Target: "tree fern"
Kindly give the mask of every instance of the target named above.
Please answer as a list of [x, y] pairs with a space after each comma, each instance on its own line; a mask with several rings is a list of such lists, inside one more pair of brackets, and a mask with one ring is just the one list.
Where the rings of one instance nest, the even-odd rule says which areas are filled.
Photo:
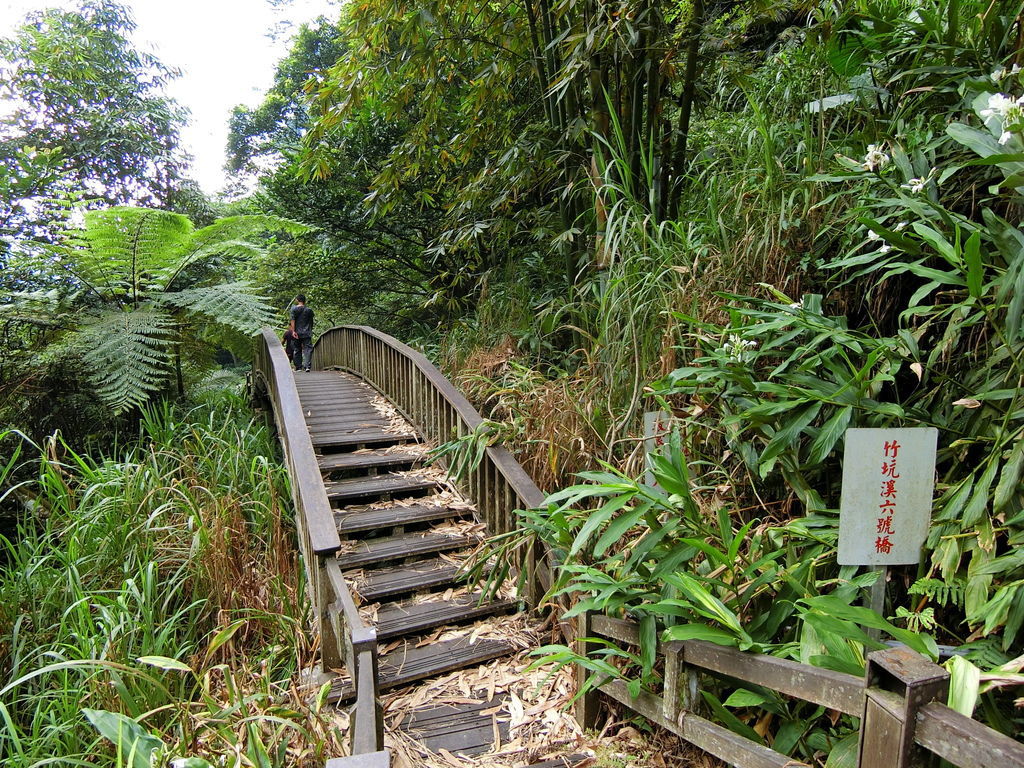
[[250, 335], [273, 320], [272, 308], [244, 282], [187, 284], [197, 276], [189, 267], [203, 263], [229, 272], [232, 264], [260, 254], [274, 232], [298, 235], [309, 231], [304, 225], [274, 216], [237, 216], [225, 218], [197, 231], [187, 216], [161, 210], [123, 206], [83, 212], [77, 219], [81, 226], [68, 228], [62, 243], [33, 246], [24, 256], [33, 269], [51, 273], [59, 287], [44, 294], [16, 295], [1, 309], [6, 316], [38, 317], [74, 332], [100, 399], [117, 412], [139, 405], [166, 385], [176, 361], [176, 347], [194, 325], [186, 322], [192, 314]]
[[255, 294], [248, 282], [238, 281], [188, 289], [163, 294], [157, 300], [162, 304], [186, 310], [192, 314], [202, 314], [214, 321], [222, 323], [246, 334], [255, 334], [261, 328], [273, 322], [274, 312], [262, 297]]
[[174, 319], [166, 312], [153, 306], [145, 306], [130, 311], [118, 310], [108, 311], [83, 326], [76, 336], [100, 398], [117, 413], [143, 404], [156, 392], [164, 388], [169, 378], [176, 339]]

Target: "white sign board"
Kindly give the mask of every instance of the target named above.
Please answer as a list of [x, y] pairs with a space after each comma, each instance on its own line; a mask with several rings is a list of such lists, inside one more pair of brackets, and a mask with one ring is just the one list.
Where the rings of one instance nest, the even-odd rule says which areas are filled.
[[651, 469], [650, 455], [660, 454], [671, 430], [672, 420], [672, 415], [665, 411], [652, 411], [643, 413], [644, 433], [644, 450], [646, 471], [645, 476], [645, 484], [652, 487], [657, 486]]
[[935, 428], [875, 429], [852, 428], [846, 431], [841, 497], [838, 562], [842, 565], [894, 565], [919, 563], [929, 526], [932, 503], [937, 432]]

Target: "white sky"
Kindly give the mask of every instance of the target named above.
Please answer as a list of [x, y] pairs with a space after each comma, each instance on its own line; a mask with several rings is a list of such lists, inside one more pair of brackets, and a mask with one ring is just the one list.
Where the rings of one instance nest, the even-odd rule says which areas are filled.
[[[192, 175], [205, 192], [213, 194], [225, 185], [224, 164], [228, 121], [232, 108], [239, 103], [255, 106], [272, 83], [275, 63], [287, 53], [290, 37], [302, 23], [323, 15], [336, 18], [342, 0], [211, 0], [119, 0], [132, 10], [137, 26], [134, 43], [140, 48], [154, 53], [167, 66], [180, 69], [183, 75], [168, 88], [168, 94], [191, 111], [190, 124], [182, 130], [182, 146], [193, 158]], [[62, 0], [0, 0], [0, 36], [8, 36], [29, 11], [52, 7], [73, 7], [76, 3]], [[271, 38], [271, 32], [290, 22], [291, 30]]]

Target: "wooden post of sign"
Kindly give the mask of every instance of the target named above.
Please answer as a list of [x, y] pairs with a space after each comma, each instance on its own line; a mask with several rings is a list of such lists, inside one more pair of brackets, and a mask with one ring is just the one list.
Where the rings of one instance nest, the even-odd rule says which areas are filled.
[[[888, 566], [882, 565], [880, 566], [869, 566], [869, 572], [876, 572], [879, 574], [878, 578], [870, 588], [866, 600], [866, 606], [879, 615], [885, 617], [885, 607], [886, 591], [888, 576]], [[880, 639], [881, 633], [879, 629], [870, 627], [865, 630], [867, 635], [876, 641]]]

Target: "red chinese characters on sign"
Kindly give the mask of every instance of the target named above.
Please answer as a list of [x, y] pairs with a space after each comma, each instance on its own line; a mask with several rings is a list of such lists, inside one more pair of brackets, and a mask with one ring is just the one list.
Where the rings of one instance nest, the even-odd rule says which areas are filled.
[[897, 509], [898, 490], [896, 486], [896, 481], [900, 476], [897, 470], [897, 461], [900, 445], [898, 441], [894, 440], [884, 442], [880, 473], [880, 502], [878, 506], [878, 516], [876, 520], [876, 531], [878, 535], [875, 541], [875, 549], [877, 553], [888, 554], [892, 551], [893, 543], [892, 538], [896, 532], [894, 521]]

